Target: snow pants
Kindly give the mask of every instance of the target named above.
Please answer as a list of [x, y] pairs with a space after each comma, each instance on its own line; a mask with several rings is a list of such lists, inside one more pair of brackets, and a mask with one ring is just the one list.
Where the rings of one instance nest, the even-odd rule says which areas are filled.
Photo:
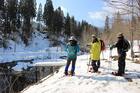
[[100, 60], [92, 60], [92, 64], [91, 64], [93, 68], [94, 72], [98, 72], [98, 68], [100, 67]]
[[125, 65], [126, 53], [122, 54], [121, 54], [118, 59], [118, 73], [121, 74], [125, 74]]

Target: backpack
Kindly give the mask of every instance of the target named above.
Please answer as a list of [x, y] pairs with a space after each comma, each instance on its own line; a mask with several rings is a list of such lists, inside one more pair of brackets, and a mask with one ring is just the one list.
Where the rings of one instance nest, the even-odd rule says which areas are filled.
[[100, 40], [101, 44], [101, 51], [104, 51], [105, 49], [105, 44], [103, 40]]
[[130, 50], [130, 45], [128, 41], [125, 39], [124, 42], [125, 42], [124, 47], [124, 51], [127, 52], [128, 52], [129, 48]]

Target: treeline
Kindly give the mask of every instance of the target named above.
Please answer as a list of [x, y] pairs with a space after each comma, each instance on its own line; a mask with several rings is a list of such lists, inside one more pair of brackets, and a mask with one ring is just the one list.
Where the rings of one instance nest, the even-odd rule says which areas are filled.
[[126, 39], [127, 38], [130, 42], [131, 40], [131, 45], [133, 45], [133, 40], [140, 40], [140, 28], [139, 30], [140, 26], [140, 0], [124, 0], [126, 1], [122, 0], [123, 1], [116, 0], [112, 2], [112, 0], [104, 0], [107, 4], [108, 6], [113, 8], [114, 9], [119, 11], [115, 13], [114, 13], [112, 18], [107, 16], [105, 22], [105, 24], [104, 31], [102, 35], [103, 41], [104, 39], [107, 44], [109, 44], [115, 42], [117, 40], [116, 36], [119, 32], [124, 33]]
[[40, 10], [42, 6], [41, 3], [39, 6], [37, 19], [41, 19], [40, 20], [38, 20], [39, 22], [42, 19], [43, 19], [45, 24], [46, 26], [46, 30], [50, 35], [54, 35], [58, 38], [59, 36], [63, 36], [67, 39], [72, 35], [76, 36], [79, 40], [83, 39], [82, 35], [84, 32], [85, 30], [87, 33], [84, 35], [89, 34], [90, 31], [94, 33], [95, 31], [96, 33], [95, 28], [96, 27], [94, 27], [86, 22], [87, 21], [82, 20], [82, 22], [77, 21], [74, 16], [70, 16], [70, 15], [68, 12], [66, 16], [64, 16], [64, 13], [62, 9], [61, 11], [61, 7], [59, 7], [56, 9], [54, 9], [53, 5], [52, 0], [46, 0], [46, 2], [44, 8], [44, 14], [43, 12], [42, 17], [44, 18], [41, 18], [41, 12], [39, 12], [43, 10]]
[[11, 39], [15, 41], [16, 41], [16, 36], [19, 35], [20, 35], [22, 40], [23, 40], [26, 45], [30, 44], [29, 43], [28, 40], [31, 36], [32, 31], [32, 27], [31, 20], [36, 17], [36, 4], [35, 0], [19, 0], [21, 1], [17, 0], [0, 0], [0, 31], [1, 35], [0, 37], [2, 38], [0, 38], [2, 42], [3, 47], [6, 48], [7, 46], [8, 40]]
[[32, 26], [33, 19], [35, 19], [39, 22], [37, 28], [40, 32], [41, 28], [40, 22], [44, 22], [46, 27], [42, 30], [48, 33], [47, 34], [48, 36], [55, 35], [58, 39], [58, 37], [63, 36], [67, 39], [70, 35], [73, 35], [80, 39], [82, 38], [82, 34], [84, 31], [88, 31], [95, 32], [95, 27], [94, 27], [86, 22], [86, 21], [79, 22], [75, 20], [74, 16], [70, 16], [68, 12], [66, 16], [64, 16], [64, 14], [60, 7], [59, 7], [56, 9], [54, 9], [53, 5], [52, 0], [46, 0], [46, 2], [44, 8], [44, 13], [42, 10], [42, 6], [40, 3], [38, 10], [36, 8], [36, 0], [0, 0], [0, 41], [1, 45], [5, 48], [7, 47], [8, 40], [12, 40], [16, 42], [17, 38], [17, 36], [20, 36], [25, 45], [28, 46], [30, 42], [32, 37], [32, 33], [34, 32], [34, 28]]
[[132, 16], [134, 17], [130, 19], [124, 15], [121, 15], [120, 12], [118, 12], [114, 14], [113, 17], [114, 18], [109, 18], [108, 16], [106, 17], [104, 30], [101, 37], [102, 37], [104, 41], [108, 44], [115, 42], [117, 39], [117, 35], [118, 33], [122, 33], [126, 36], [124, 37], [130, 41], [134, 40], [138, 40], [140, 39], [139, 35], [140, 37], [140, 28], [139, 30], [140, 24], [139, 17], [135, 16]]

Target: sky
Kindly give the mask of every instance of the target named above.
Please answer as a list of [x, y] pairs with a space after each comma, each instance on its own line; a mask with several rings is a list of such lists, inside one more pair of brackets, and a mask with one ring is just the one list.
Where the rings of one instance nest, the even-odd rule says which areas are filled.
[[[52, 0], [54, 8], [55, 9], [59, 7], [60, 6], [62, 10], [63, 10], [65, 15], [68, 13], [71, 15], [69, 16], [74, 16], [77, 21], [79, 21], [86, 20], [88, 23], [93, 25], [94, 26], [100, 27], [104, 27], [104, 23], [105, 17], [110, 13], [105, 12], [108, 10], [110, 10], [105, 6], [105, 2], [104, 4], [103, 0]], [[39, 3], [43, 3], [41, 4], [44, 5], [46, 1], [47, 0], [36, 0], [37, 4], [38, 7]]]

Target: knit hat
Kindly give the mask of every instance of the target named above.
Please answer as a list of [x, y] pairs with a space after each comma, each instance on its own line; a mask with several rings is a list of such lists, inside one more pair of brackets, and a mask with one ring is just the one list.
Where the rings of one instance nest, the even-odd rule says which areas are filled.
[[92, 34], [92, 37], [95, 38], [96, 38], [96, 35]]
[[69, 41], [77, 41], [77, 39], [73, 36], [72, 35], [69, 39]]

